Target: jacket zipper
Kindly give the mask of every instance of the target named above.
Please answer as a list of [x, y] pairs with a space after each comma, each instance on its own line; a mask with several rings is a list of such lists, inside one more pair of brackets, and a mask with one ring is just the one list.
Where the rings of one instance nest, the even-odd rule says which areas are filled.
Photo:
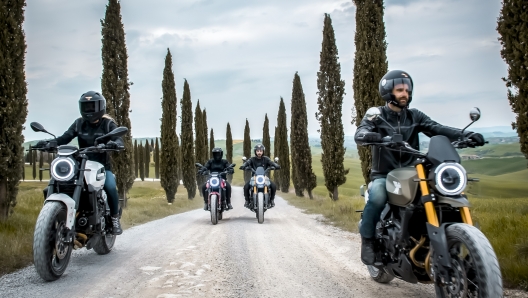
[[[399, 132], [401, 135], [400, 119], [400, 113], [398, 113], [398, 126]], [[402, 167], [401, 165], [401, 161], [402, 155], [401, 157], [402, 152], [401, 151], [401, 147], [399, 150], [400, 153], [399, 164], [400, 169]]]

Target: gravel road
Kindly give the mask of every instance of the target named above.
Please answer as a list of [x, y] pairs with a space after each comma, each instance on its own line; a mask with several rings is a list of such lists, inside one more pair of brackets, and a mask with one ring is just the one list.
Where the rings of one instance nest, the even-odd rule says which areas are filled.
[[91, 250], [82, 249], [74, 252], [69, 267], [59, 280], [52, 282], [43, 282], [31, 266], [0, 278], [0, 297], [155, 297], [160, 298], [183, 297], [390, 297], [435, 297], [432, 285], [412, 284], [396, 280], [387, 285], [381, 285], [371, 280], [365, 267], [359, 259], [360, 247], [360, 236], [321, 223], [315, 215], [308, 215], [289, 205], [281, 198], [276, 198], [276, 207], [266, 212], [264, 224], [258, 224], [254, 213], [243, 207], [242, 188], [233, 186], [233, 204], [235, 209], [223, 214], [224, 218], [215, 227], [211, 224], [208, 211], [196, 210], [172, 216], [128, 229], [117, 238], [114, 250], [108, 255], [100, 256]]

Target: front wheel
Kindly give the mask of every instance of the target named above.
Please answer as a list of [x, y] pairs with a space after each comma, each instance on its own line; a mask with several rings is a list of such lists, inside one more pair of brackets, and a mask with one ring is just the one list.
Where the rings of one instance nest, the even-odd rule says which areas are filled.
[[257, 204], [258, 208], [257, 212], [258, 216], [257, 215], [258, 223], [261, 224], [264, 222], [264, 200], [263, 193], [260, 193], [259, 191], [257, 198]]
[[60, 202], [51, 201], [45, 204], [38, 217], [35, 229], [34, 235], [33, 252], [35, 269], [42, 279], [49, 281], [57, 280], [65, 271], [69, 263], [72, 250], [72, 240], [69, 244], [64, 242], [68, 230], [66, 226], [67, 214], [66, 206]]
[[216, 225], [218, 222], [218, 210], [217, 206], [218, 200], [217, 195], [211, 195], [210, 198], [210, 207], [211, 221], [213, 225]]
[[441, 285], [435, 284], [435, 290], [438, 297], [477, 297], [481, 298], [503, 297], [503, 290], [501, 273], [496, 255], [490, 243], [483, 233], [475, 227], [465, 224], [457, 223], [447, 227], [446, 231], [446, 235], [448, 247], [452, 261], [451, 281], [446, 285]]

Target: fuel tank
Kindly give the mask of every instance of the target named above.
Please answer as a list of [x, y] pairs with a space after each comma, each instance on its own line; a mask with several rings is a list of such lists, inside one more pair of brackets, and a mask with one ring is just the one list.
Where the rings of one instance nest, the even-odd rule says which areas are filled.
[[419, 185], [419, 183], [412, 180], [419, 178], [418, 177], [416, 170], [414, 167], [397, 168], [388, 173], [386, 180], [386, 188], [388, 195], [388, 200], [390, 204], [404, 207], [408, 205], [412, 202], [416, 195]]

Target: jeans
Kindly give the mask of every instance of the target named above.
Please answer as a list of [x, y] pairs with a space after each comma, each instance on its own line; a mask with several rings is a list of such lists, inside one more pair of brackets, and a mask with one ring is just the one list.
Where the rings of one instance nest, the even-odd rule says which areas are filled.
[[106, 170], [106, 178], [104, 186], [104, 189], [107, 195], [107, 198], [111, 213], [112, 216], [117, 215], [119, 212], [119, 198], [117, 190], [116, 183], [114, 175], [112, 171]]
[[369, 198], [364, 209], [360, 229], [360, 233], [362, 237], [367, 238], [373, 238], [375, 234], [376, 225], [380, 218], [380, 216], [387, 202], [388, 198], [386, 190], [386, 178], [378, 178], [373, 181], [368, 191]]

